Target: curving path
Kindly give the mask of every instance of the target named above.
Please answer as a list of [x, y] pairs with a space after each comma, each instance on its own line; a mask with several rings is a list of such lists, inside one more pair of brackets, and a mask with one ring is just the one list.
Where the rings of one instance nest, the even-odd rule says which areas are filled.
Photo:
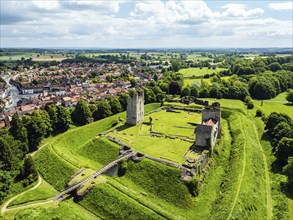
[[[231, 209], [227, 218], [227, 219], [231, 219], [232, 215], [233, 212], [237, 201], [239, 196], [240, 190], [242, 183], [245, 171], [246, 163], [246, 136], [247, 136], [245, 132], [243, 132], [245, 136], [244, 140], [243, 151], [243, 161], [241, 174], [240, 174], [238, 186], [236, 195], [235, 196], [234, 201], [233, 201]], [[242, 130], [244, 130], [242, 117], [244, 117], [240, 114], [239, 113], [241, 125]]]
[[[7, 208], [10, 203], [18, 197], [26, 193], [27, 192], [28, 192], [35, 189], [40, 186], [40, 183], [41, 185], [43, 179], [42, 178], [40, 175], [38, 178], [38, 183], [33, 187], [13, 197], [3, 204], [2, 208], [1, 209], [1, 215], [4, 216], [4, 213], [9, 210], [11, 210], [14, 208], [9, 209]], [[15, 207], [14, 209], [16, 209]]]

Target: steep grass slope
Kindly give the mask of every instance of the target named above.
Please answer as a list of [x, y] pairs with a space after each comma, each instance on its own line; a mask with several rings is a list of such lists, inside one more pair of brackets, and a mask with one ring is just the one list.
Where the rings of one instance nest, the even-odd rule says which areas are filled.
[[37, 167], [38, 170], [45, 180], [50, 184], [56, 189], [60, 191], [65, 188], [68, 181], [70, 177], [73, 173], [79, 169], [75, 167], [69, 163], [63, 160], [59, 157], [53, 151], [50, 147], [45, 147], [34, 157]]
[[103, 219], [115, 219], [119, 220], [124, 219], [132, 220], [141, 219], [163, 219], [162, 217], [151, 210], [145, 207], [138, 203], [134, 200], [126, 195], [120, 192], [108, 184], [101, 184], [96, 187], [83, 199], [79, 203], [87, 209]]

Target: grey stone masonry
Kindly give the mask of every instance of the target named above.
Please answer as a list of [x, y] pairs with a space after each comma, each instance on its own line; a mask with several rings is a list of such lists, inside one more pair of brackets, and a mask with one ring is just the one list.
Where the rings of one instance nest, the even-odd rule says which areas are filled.
[[142, 93], [143, 94], [134, 93], [133, 96], [128, 98], [127, 103], [127, 116], [126, 123], [131, 125], [135, 125], [142, 122], [144, 118], [144, 94]]

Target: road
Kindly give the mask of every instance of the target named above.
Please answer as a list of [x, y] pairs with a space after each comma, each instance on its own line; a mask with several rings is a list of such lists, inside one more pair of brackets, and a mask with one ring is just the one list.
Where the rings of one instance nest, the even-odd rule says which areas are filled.
[[14, 109], [17, 105], [17, 102], [23, 98], [28, 98], [32, 96], [34, 96], [37, 94], [24, 95], [20, 94], [20, 93], [17, 87], [13, 85], [12, 86], [9, 82], [11, 78], [11, 76], [7, 75], [2, 75], [1, 77], [4, 79], [9, 87], [10, 90], [9, 95], [10, 96], [12, 100], [12, 104], [7, 108], [6, 107], [5, 111], [9, 111]]

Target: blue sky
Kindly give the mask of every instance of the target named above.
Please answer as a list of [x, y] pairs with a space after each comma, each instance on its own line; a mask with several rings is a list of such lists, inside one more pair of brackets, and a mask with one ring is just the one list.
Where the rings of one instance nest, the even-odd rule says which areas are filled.
[[232, 47], [293, 47], [293, 1], [269, 1], [265, 0], [253, 1], [228, 1], [216, 0], [212, 1], [196, 0], [179, 0], [175, 1], [163, 0], [148, 0], [142, 1], [120, 0], [112, 1], [64, 0], [1, 0], [1, 18], [0, 23], [1, 47], [99, 47], [122, 48], [175, 48]]

